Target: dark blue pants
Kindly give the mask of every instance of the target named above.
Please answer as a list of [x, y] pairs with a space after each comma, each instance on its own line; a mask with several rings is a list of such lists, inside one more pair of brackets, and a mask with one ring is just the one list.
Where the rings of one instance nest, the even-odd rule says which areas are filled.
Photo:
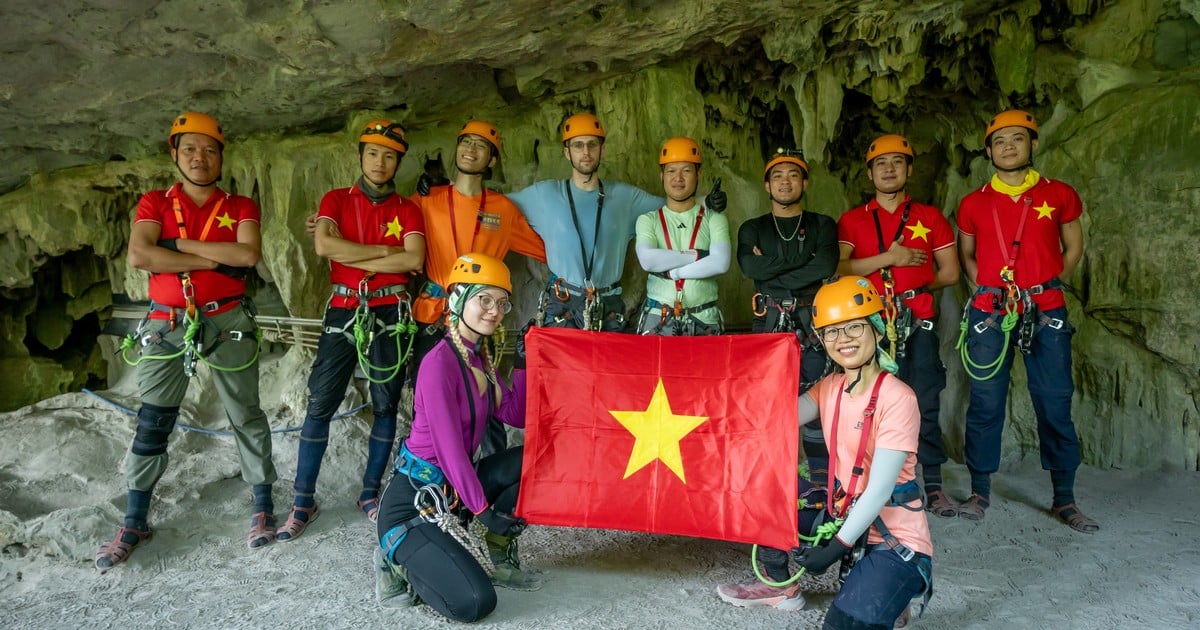
[[947, 461], [939, 419], [940, 413], [940, 395], [946, 385], [946, 369], [940, 357], [940, 342], [936, 331], [917, 328], [908, 337], [905, 357], [897, 359], [900, 379], [911, 387], [916, 395], [921, 416], [918, 461], [924, 466], [939, 466]]
[[825, 617], [824, 629], [890, 629], [912, 599], [924, 591], [927, 577], [921, 573], [923, 568], [931, 579], [932, 569], [930, 557], [919, 553], [911, 561], [906, 561], [884, 544], [867, 547], [865, 554], [851, 569]]
[[[1070, 341], [1074, 331], [1068, 321], [1065, 307], [1043, 312], [1046, 316], [1062, 320], [1062, 328], [1043, 327], [1033, 336], [1031, 352], [1024, 356], [1029, 391], [1036, 417], [1042, 468], [1051, 471], [1073, 471], [1080, 465], [1080, 446], [1071, 414], [1071, 401], [1074, 390]], [[991, 474], [998, 470], [1000, 460], [1001, 443], [1013, 358], [1019, 354], [1017, 329], [1013, 329], [1006, 355], [997, 375], [987, 380], [970, 379], [970, 395], [965, 424], [965, 453], [968, 469], [973, 473]], [[981, 333], [974, 332], [975, 325], [988, 317], [988, 313], [972, 308], [969, 313], [967, 346], [971, 360], [977, 364], [988, 364], [997, 358], [1005, 345], [1004, 333], [990, 326]]]

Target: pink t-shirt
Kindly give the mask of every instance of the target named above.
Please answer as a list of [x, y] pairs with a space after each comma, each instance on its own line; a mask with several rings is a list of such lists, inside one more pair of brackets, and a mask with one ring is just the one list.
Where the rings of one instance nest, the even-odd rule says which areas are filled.
[[[892, 375], [879, 375], [883, 379], [869, 435], [863, 435], [864, 412], [870, 399], [874, 382], [860, 394], [853, 396], [844, 392], [847, 385], [846, 374], [829, 375], [808, 391], [820, 410], [822, 430], [827, 444], [836, 444], [836, 452], [830, 452], [831, 468], [843, 489], [849, 487], [860, 440], [867, 440], [862, 467], [865, 471], [855, 484], [855, 494], [860, 494], [869, 484], [874, 451], [879, 448], [908, 452], [908, 456], [894, 485], [915, 479], [916, 457], [920, 425], [920, 415], [915, 394], [909, 386]], [[924, 509], [913, 511], [900, 506], [890, 507], [885, 506], [880, 513], [889, 531], [906, 546], [914, 551], [932, 556], [933, 551], [929, 526]], [[873, 545], [884, 541], [874, 525], [870, 529], [868, 542]], [[832, 435], [835, 413], [839, 415], [836, 441]], [[915, 500], [908, 507], [917, 507], [921, 501]], [[839, 413], [838, 392], [842, 392]]]

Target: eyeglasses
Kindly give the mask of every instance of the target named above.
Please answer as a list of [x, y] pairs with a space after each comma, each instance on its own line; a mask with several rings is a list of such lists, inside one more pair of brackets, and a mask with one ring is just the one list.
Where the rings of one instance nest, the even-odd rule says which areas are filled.
[[585, 150], [591, 152], [597, 150], [601, 144], [598, 140], [585, 141], [579, 140], [581, 141], [574, 141], [569, 143], [569, 147], [573, 150], [578, 151], [583, 151]]
[[511, 302], [506, 298], [500, 298], [498, 299], [486, 294], [480, 294], [478, 298], [480, 306], [486, 312], [496, 309], [505, 314], [511, 312], [512, 308]]
[[461, 146], [477, 150], [490, 150], [492, 145], [486, 141], [468, 136], [464, 136], [459, 139], [458, 145]]
[[406, 139], [403, 127], [397, 123], [393, 123], [389, 125], [376, 124], [369, 128], [365, 129], [362, 135], [380, 135], [401, 144], [407, 150], [409, 144]]
[[832, 343], [837, 341], [839, 334], [843, 332], [848, 339], [856, 339], [862, 337], [866, 329], [867, 324], [860, 322], [854, 322], [841, 327], [827, 327], [820, 330], [819, 333], [822, 340], [827, 343]]
[[805, 159], [803, 150], [797, 149], [792, 149], [778, 148], [775, 152], [775, 157], [795, 157], [803, 160]]

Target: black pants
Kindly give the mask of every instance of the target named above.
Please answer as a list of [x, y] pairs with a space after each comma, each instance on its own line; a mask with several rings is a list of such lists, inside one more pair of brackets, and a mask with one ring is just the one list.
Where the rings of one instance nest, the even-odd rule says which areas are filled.
[[[481, 566], [461, 544], [433, 523], [423, 523], [409, 530], [393, 555], [393, 561], [406, 567], [408, 579], [416, 595], [435, 610], [449, 618], [462, 622], [475, 622], [490, 614], [496, 606], [495, 588]], [[476, 471], [488, 501], [499, 511], [510, 513], [514, 510], [518, 494], [523, 448], [518, 446], [482, 459], [476, 464]], [[413, 501], [417, 493], [411, 478], [402, 474], [395, 474], [382, 493], [376, 533], [380, 539], [392, 528], [417, 516], [418, 512]]]
[[939, 419], [940, 413], [940, 395], [946, 386], [946, 369], [940, 357], [940, 343], [936, 331], [917, 328], [910, 335], [907, 341], [905, 357], [897, 359], [899, 370], [899, 378], [913, 389], [917, 397], [921, 417], [918, 460], [923, 466], [939, 466], [947, 461]]

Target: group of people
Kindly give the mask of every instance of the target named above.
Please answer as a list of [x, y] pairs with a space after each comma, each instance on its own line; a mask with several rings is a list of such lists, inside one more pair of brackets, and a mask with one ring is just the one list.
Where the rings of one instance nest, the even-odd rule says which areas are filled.
[[[296, 539], [319, 516], [316, 486], [333, 416], [357, 367], [368, 380], [374, 417], [358, 507], [378, 527], [377, 594], [388, 606], [423, 601], [451, 619], [478, 621], [496, 606], [495, 586], [536, 590], [540, 574], [520, 564], [516, 541], [526, 524], [515, 515], [522, 447], [508, 447], [504, 425], [525, 426], [524, 331], [532, 325], [615, 332], [627, 329], [620, 281], [630, 240], [647, 275], [646, 293], [633, 332], [656, 335], [716, 335], [724, 332], [715, 279], [728, 270], [734, 254], [719, 179], [705, 199], [697, 197], [703, 158], [699, 144], [686, 136], [667, 139], [658, 155], [664, 198], [598, 175], [608, 133], [592, 113], [573, 114], [562, 125], [563, 156], [572, 166], [569, 179], [543, 181], [506, 196], [483, 185], [502, 155], [501, 133], [488, 121], [470, 120], [457, 135], [453, 179], [442, 184], [423, 177], [411, 198], [399, 196], [393, 180], [409, 147], [405, 128], [389, 119], [368, 122], [358, 137], [359, 180], [325, 195], [311, 226], [316, 254], [329, 259], [332, 288], [308, 385], [308, 407], [301, 431], [292, 505], [283, 524], [275, 523], [270, 431], [258, 402], [258, 333], [244, 278], [260, 257], [259, 211], [254, 201], [219, 189], [225, 139], [219, 123], [207, 114], [188, 112], [174, 119], [168, 140], [179, 183], [141, 197], [130, 238], [128, 263], [150, 272], [150, 312], [124, 350], [141, 345], [136, 362], [142, 402], [126, 468], [128, 499], [124, 525], [96, 554], [96, 568], [107, 572], [151, 537], [148, 515], [153, 489], [167, 465], [167, 442], [196, 363], [208, 364], [236, 436], [243, 472], [254, 493], [248, 547]], [[790, 563], [817, 574], [841, 562], [843, 585], [826, 618], [826, 627], [890, 627], [907, 614], [909, 601], [931, 591], [932, 547], [925, 513], [981, 520], [990, 504], [990, 477], [998, 467], [1011, 363], [1022, 352], [1037, 416], [1043, 467], [1051, 472], [1054, 514], [1073, 529], [1090, 532], [1100, 527], [1074, 503], [1074, 474], [1081, 457], [1071, 414], [1070, 335], [1062, 284], [1082, 257], [1081, 200], [1069, 185], [1040, 176], [1032, 167], [1038, 124], [1028, 113], [1010, 109], [987, 125], [984, 145], [996, 171], [991, 181], [964, 198], [957, 213], [957, 235], [939, 209], [912, 200], [906, 189], [917, 155], [906, 137], [888, 133], [871, 142], [864, 157], [875, 197], [835, 219], [803, 208], [810, 168], [801, 151], [780, 149], [762, 171], [771, 212], [743, 222], [737, 234], [737, 263], [754, 284], [753, 333], [796, 333], [803, 349], [798, 389], [799, 431], [806, 461], [801, 467], [801, 541], [793, 550], [758, 550], [765, 577], [719, 586], [716, 594], [733, 605], [797, 609], [805, 604]], [[934, 320], [937, 290], [960, 282], [960, 256], [972, 296], [963, 314], [961, 354], [971, 386], [965, 436], [972, 495], [960, 504], [943, 489], [940, 467], [946, 460], [939, 420], [939, 397], [947, 382]], [[535, 316], [518, 337], [510, 385], [497, 375], [493, 334], [511, 308], [512, 278], [502, 259], [511, 250], [549, 265]], [[400, 394], [406, 375], [414, 380], [413, 427], [393, 458]], [[474, 549], [464, 524], [477, 528], [486, 545]]]

